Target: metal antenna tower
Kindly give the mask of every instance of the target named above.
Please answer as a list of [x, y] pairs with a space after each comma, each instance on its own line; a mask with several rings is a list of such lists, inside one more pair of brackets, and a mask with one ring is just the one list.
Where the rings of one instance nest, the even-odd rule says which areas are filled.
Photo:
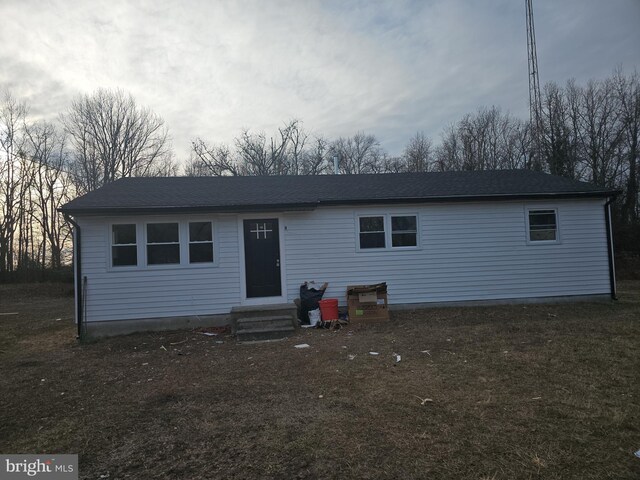
[[540, 149], [539, 136], [541, 132], [541, 112], [542, 108], [539, 81], [537, 57], [535, 33], [532, 0], [525, 0], [526, 15], [527, 33], [528, 65], [529, 91], [530, 115], [530, 122], [532, 130], [532, 136], [534, 144], [534, 164], [538, 169], [542, 166], [535, 165], [536, 162], [540, 162], [539, 153]]

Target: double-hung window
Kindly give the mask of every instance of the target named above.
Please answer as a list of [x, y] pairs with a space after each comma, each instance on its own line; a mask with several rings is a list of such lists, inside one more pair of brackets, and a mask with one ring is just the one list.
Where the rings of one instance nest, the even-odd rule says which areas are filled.
[[389, 248], [394, 249], [406, 247], [415, 248], [418, 246], [418, 222], [417, 215], [384, 215], [358, 216], [358, 245], [360, 250], [377, 249], [382, 249]]
[[113, 267], [128, 266], [137, 266], [136, 224], [113, 224], [111, 231], [111, 258]]
[[359, 219], [359, 241], [360, 249], [386, 248], [385, 221], [385, 216], [361, 216]]
[[528, 238], [530, 242], [556, 242], [558, 239], [557, 213], [555, 209], [530, 209], [528, 212]]
[[147, 265], [170, 264], [180, 264], [180, 250], [179, 225], [176, 221], [171, 223], [148, 223], [146, 226], [147, 240]]
[[391, 222], [392, 247], [417, 247], [417, 217], [414, 215], [392, 216], [391, 215]]
[[214, 260], [213, 237], [212, 222], [189, 222], [189, 263], [212, 263]]

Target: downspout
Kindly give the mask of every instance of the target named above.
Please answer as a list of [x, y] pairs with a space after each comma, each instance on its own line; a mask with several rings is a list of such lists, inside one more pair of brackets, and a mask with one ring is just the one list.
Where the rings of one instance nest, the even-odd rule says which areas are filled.
[[82, 258], [81, 251], [81, 228], [68, 214], [64, 214], [64, 219], [74, 227], [74, 244], [73, 246], [75, 273], [76, 307], [77, 333], [77, 339], [82, 340], [84, 336], [83, 321], [84, 323], [83, 306], [83, 296], [82, 273], [81, 262]]
[[611, 297], [613, 300], [617, 300], [616, 282], [615, 275], [615, 266], [614, 255], [613, 236], [611, 214], [611, 205], [615, 199], [615, 197], [610, 197], [604, 205], [605, 221], [606, 225], [605, 225], [607, 237], [608, 258], [610, 282]]

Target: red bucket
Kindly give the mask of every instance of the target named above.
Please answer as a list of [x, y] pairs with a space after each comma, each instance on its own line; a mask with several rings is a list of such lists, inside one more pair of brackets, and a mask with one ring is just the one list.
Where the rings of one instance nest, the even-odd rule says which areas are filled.
[[321, 312], [321, 316], [323, 321], [327, 321], [338, 320], [338, 299], [327, 299], [319, 301], [319, 305]]

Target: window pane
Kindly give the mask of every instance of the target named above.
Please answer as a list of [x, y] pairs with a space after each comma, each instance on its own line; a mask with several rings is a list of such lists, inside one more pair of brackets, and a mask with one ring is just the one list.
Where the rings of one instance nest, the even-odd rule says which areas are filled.
[[538, 211], [529, 211], [529, 223], [531, 228], [539, 227], [548, 228], [550, 227], [555, 228], [556, 224], [556, 218], [555, 211], [551, 210], [542, 210]]
[[384, 232], [384, 217], [380, 216], [375, 217], [360, 217], [359, 220], [360, 228], [360, 232]]
[[154, 223], [147, 225], [147, 243], [164, 243], [177, 242], [179, 241], [178, 232], [178, 223]]
[[197, 243], [195, 244], [189, 244], [189, 255], [190, 263], [209, 263], [213, 262], [213, 243]]
[[553, 241], [557, 239], [557, 222], [555, 210], [533, 210], [529, 212], [529, 237], [530, 241]]
[[200, 241], [212, 241], [212, 233], [211, 222], [190, 222], [189, 225], [189, 238], [191, 242]]
[[112, 266], [133, 266], [137, 265], [137, 245], [132, 245], [130, 246], [112, 246]]
[[530, 232], [530, 241], [556, 240], [556, 229], [534, 230], [532, 229]]
[[160, 264], [176, 264], [180, 262], [180, 255], [178, 243], [173, 245], [147, 245], [147, 262], [149, 265]]
[[417, 225], [417, 221], [416, 216], [392, 216], [391, 220], [392, 226], [392, 231], [416, 231]]
[[122, 224], [120, 225], [112, 225], [112, 242], [114, 245], [119, 244], [136, 244], [136, 224]]
[[384, 231], [380, 233], [360, 233], [360, 249], [377, 248], [385, 248], [385, 236]]
[[392, 236], [392, 247], [404, 247], [417, 246], [416, 233], [393, 233]]

